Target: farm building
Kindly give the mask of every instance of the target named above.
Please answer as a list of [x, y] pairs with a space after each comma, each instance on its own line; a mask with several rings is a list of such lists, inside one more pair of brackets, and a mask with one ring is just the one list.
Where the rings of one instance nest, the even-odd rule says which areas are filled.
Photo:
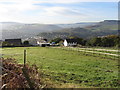
[[76, 39], [65, 39], [63, 43], [65, 47], [66, 46], [77, 46], [78, 42]]
[[22, 44], [22, 40], [20, 39], [5, 39], [5, 42], [9, 44], [7, 45], [14, 46], [21, 46]]
[[30, 38], [25, 40], [30, 42], [28, 43], [33, 46], [37, 46], [38, 44], [37, 45], [37, 40], [33, 38]]
[[50, 43], [47, 42], [47, 39], [40, 39], [42, 40], [37, 40], [37, 44], [42, 47], [49, 46], [50, 46]]
[[29, 41], [29, 44], [35, 46], [42, 46], [43, 47], [51, 45], [47, 42], [47, 39], [39, 38], [30, 38], [26, 40]]

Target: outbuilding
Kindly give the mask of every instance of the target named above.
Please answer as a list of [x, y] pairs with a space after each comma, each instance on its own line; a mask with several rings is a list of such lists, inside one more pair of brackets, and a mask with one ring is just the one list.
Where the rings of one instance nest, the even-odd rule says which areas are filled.
[[5, 39], [5, 42], [9, 44], [7, 45], [14, 46], [22, 46], [22, 40], [20, 39]]

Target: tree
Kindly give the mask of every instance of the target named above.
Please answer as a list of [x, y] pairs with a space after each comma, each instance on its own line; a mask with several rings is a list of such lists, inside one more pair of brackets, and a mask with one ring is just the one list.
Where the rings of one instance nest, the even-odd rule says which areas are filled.
[[54, 42], [55, 42], [55, 44], [59, 43], [59, 42], [64, 40], [60, 38], [56, 38], [50, 41], [51, 43]]
[[119, 40], [120, 40], [119, 36], [115, 35], [107, 35], [109, 36], [97, 37], [91, 38], [91, 39], [87, 41], [87, 45], [92, 46], [98, 46], [107, 47], [111, 47], [118, 46], [119, 48], [120, 44]]
[[45, 40], [47, 42], [49, 40], [46, 39], [42, 39]]
[[23, 44], [24, 45], [26, 46], [29, 45], [29, 41], [24, 41]]
[[102, 43], [101, 38], [97, 37], [93, 37], [95, 38], [91, 38], [91, 39], [87, 41], [87, 45], [94, 46], [101, 46], [101, 41]]
[[85, 45], [86, 42], [87, 41], [82, 38], [80, 38], [76, 36], [71, 36], [67, 38], [72, 39], [73, 39], [77, 41], [79, 44], [84, 45]]
[[102, 46], [107, 47], [111, 47], [116, 46], [118, 40], [117, 39], [117, 35], [109, 35], [102, 38]]

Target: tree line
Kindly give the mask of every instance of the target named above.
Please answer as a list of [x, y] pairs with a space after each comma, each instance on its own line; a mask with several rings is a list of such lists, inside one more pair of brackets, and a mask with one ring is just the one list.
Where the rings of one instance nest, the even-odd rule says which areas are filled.
[[[66, 38], [71, 39], [75, 39], [75, 41], [76, 41], [80, 44], [77, 46], [81, 45], [84, 46], [99, 47], [120, 47], [120, 36], [118, 35], [106, 35], [108, 36], [94, 37], [89, 39], [85, 39], [74, 36], [70, 36]], [[60, 38], [57, 38], [53, 39], [50, 41], [48, 42], [55, 44], [63, 45], [64, 39]], [[13, 45], [12, 45], [4, 41], [1, 43], [0, 42], [0, 46], [15, 46]], [[25, 46], [30, 46], [29, 43], [29, 41], [25, 41], [20, 45]]]
[[[83, 46], [87, 46], [98, 47], [96, 46], [101, 47], [120, 47], [120, 36], [118, 35], [106, 35], [108, 36], [94, 37], [89, 39], [85, 39], [73, 36], [74, 37], [67, 37], [70, 39], [77, 39], [78, 42], [79, 40], [79, 44]], [[61, 44], [64, 40], [61, 38], [56, 38], [52, 40], [49, 42], [53, 42]]]

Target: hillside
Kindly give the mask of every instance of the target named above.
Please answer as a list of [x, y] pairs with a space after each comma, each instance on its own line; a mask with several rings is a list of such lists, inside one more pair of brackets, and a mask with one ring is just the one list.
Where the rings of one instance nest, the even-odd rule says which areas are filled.
[[32, 24], [34, 23], [29, 24], [14, 22], [2, 22], [0, 23], [2, 26], [2, 30], [0, 30], [1, 33], [0, 38], [1, 36], [3, 40], [7, 38], [26, 38], [33, 37], [39, 34], [39, 33], [54, 32], [59, 31], [65, 28], [72, 28], [83, 27], [91, 25], [92, 25], [96, 24], [92, 22], [92, 23], [90, 22], [80, 23], [64, 24], [42, 24], [36, 23]]
[[[46, 88], [91, 88], [118, 88], [119, 84], [120, 85], [118, 77], [118, 58], [113, 56], [108, 55], [116, 52], [117, 54], [117, 50], [113, 50], [105, 48], [104, 49], [98, 48], [78, 48], [56, 47], [57, 48], [49, 47], [17, 47], [15, 48], [3, 48], [2, 52], [3, 56], [1, 57], [11, 58], [11, 57], [16, 59], [18, 63], [23, 64], [23, 55], [22, 53], [25, 48], [27, 51], [27, 64], [31, 66], [36, 66], [40, 73], [40, 75], [36, 74], [33, 73], [33, 77], [37, 77], [32, 79], [34, 82], [40, 79], [40, 82], [42, 82], [42, 85], [48, 86]], [[21, 69], [20, 67], [16, 67], [19, 69], [14, 68], [14, 65], [10, 64], [11, 68], [7, 68], [14, 71], [16, 70], [17, 71]], [[34, 72], [29, 69], [29, 71], [26, 71], [28, 74]], [[6, 79], [10, 81], [15, 78], [9, 79], [8, 78]], [[15, 85], [18, 83], [12, 83]], [[39, 82], [35, 83], [37, 84], [39, 84]], [[23, 79], [22, 82], [24, 82]], [[107, 53], [109, 54], [105, 54], [106, 53]], [[36, 76], [41, 76], [39, 77]], [[22, 84], [25, 85], [27, 84]]]
[[118, 32], [118, 21], [116, 20], [104, 20], [106, 21], [98, 22], [99, 23], [93, 22], [84, 22], [69, 24], [40, 24], [36, 23], [32, 24], [28, 24], [13, 22], [1, 22], [2, 26], [2, 30], [0, 30], [1, 34], [2, 32], [2, 36], [0, 36], [1, 37], [3, 38], [1, 39], [12, 38], [27, 38], [32, 37], [37, 35], [43, 37], [44, 37], [50, 40], [51, 39], [58, 37], [66, 38], [68, 36], [76, 36], [84, 38], [89, 38], [95, 36], [102, 36], [112, 34], [117, 34]]
[[11, 38], [26, 38], [37, 35], [38, 33], [43, 32], [53, 31], [63, 29], [60, 27], [55, 25], [43, 24], [27, 24], [12, 22], [2, 22], [2, 39]]
[[63, 29], [58, 31], [50, 32], [44, 33], [46, 32], [38, 34], [38, 36], [46, 37], [47, 38], [52, 39], [58, 37], [65, 38], [69, 36], [75, 36], [85, 38], [89, 38], [99, 36], [104, 36], [112, 34], [118, 34], [118, 21], [114, 20], [107, 20], [100, 22], [94, 25], [90, 25], [86, 27], [82, 28], [78, 27], [79, 28], [71, 28]]
[[71, 28], [69, 29], [63, 29], [59, 31], [53, 32], [46, 32], [38, 34], [38, 36], [39, 36], [50, 39], [57, 38], [58, 37], [65, 38], [69, 36], [85, 37], [84, 38], [87, 36], [91, 36], [93, 33], [89, 30], [82, 28]]
[[100, 31], [113, 30], [118, 30], [118, 21], [116, 20], [104, 20], [104, 21], [97, 23], [97, 24], [85, 27], [86, 29], [94, 31]]
[[87, 26], [94, 25], [98, 24], [96, 23], [98, 22], [81, 22], [79, 23], [66, 24], [55, 24], [58, 26], [64, 28], [76, 28], [80, 27], [83, 28]]

